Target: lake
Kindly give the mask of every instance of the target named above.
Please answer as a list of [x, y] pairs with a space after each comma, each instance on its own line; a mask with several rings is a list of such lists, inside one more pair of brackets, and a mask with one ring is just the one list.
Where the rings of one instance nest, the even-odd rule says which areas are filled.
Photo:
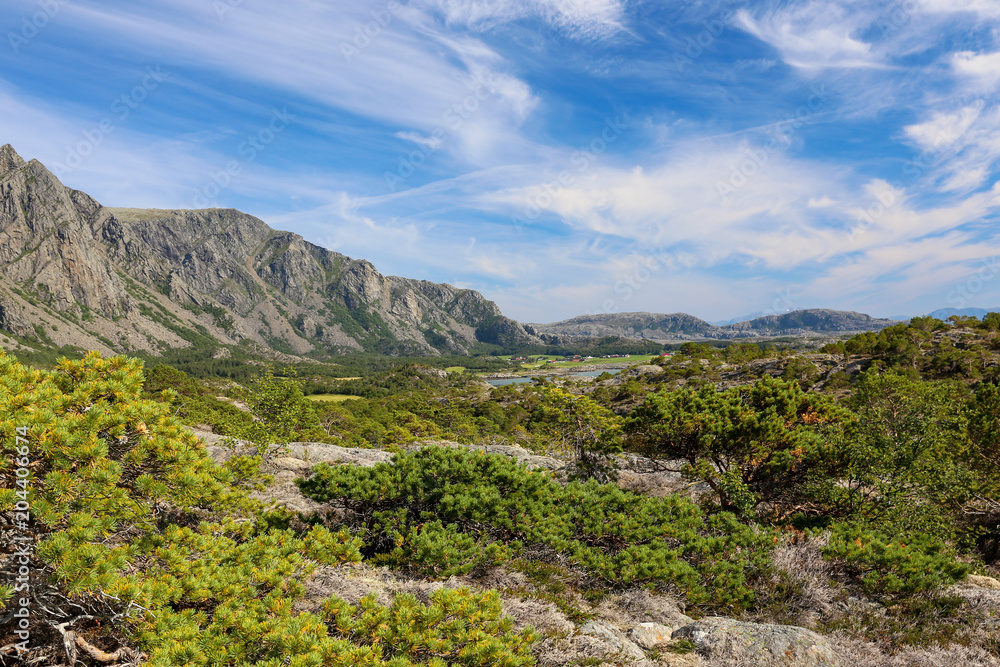
[[[573, 379], [571, 378], [590, 377], [597, 377], [606, 372], [613, 375], [618, 373], [622, 369], [606, 369], [608, 370], [585, 371], [556, 375], [558, 376], [545, 376], [545, 379], [550, 381], [555, 377]], [[512, 384], [520, 384], [529, 383], [535, 378], [529, 377], [521, 377], [517, 378], [487, 379], [486, 382], [493, 386], [504, 386]]]

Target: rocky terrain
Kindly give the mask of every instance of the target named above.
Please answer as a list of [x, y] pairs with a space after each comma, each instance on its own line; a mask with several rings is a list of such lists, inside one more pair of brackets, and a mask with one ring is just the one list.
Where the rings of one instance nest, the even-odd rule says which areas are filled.
[[823, 309], [805, 309], [777, 315], [770, 315], [724, 326], [718, 326], [684, 313], [666, 314], [640, 312], [612, 314], [585, 315], [554, 323], [529, 325], [537, 332], [565, 336], [584, 336], [588, 337], [617, 336], [667, 342], [791, 336], [828, 335], [847, 335], [864, 331], [877, 331], [897, 323], [893, 320], [873, 318], [861, 313]]
[[505, 344], [542, 342], [477, 292], [424, 281], [382, 275], [372, 264], [323, 249], [295, 234], [273, 230], [259, 219], [232, 209], [186, 210], [143, 210], [106, 208], [83, 192], [67, 188], [39, 161], [25, 162], [9, 144], [0, 148], [0, 331], [10, 334], [0, 339], [5, 347], [17, 347], [19, 338], [111, 352], [232, 344], [248, 341], [285, 353], [356, 351], [428, 355], [468, 352], [477, 342]]
[[[544, 635], [534, 652], [541, 667], [572, 664], [611, 667], [927, 667], [951, 665], [994, 666], [1000, 662], [980, 649], [956, 645], [927, 649], [908, 648], [889, 656], [878, 646], [840, 632], [824, 635], [800, 626], [782, 623], [752, 622], [723, 617], [691, 618], [676, 599], [640, 588], [609, 595], [594, 605], [573, 594], [571, 604], [587, 610], [586, 619], [571, 619], [560, 606], [548, 599], [525, 574], [503, 567], [433, 582], [362, 562], [334, 567], [321, 566], [307, 581], [307, 598], [297, 603], [296, 611], [314, 611], [333, 594], [353, 604], [369, 594], [386, 605], [395, 593], [408, 593], [425, 602], [434, 591], [446, 586], [500, 590], [504, 610], [515, 622], [515, 631], [531, 625]], [[391, 454], [382, 450], [352, 449], [321, 443], [292, 443], [269, 449], [264, 469], [274, 480], [258, 497], [307, 515], [325, 508], [302, 495], [293, 480], [309, 476], [315, 464], [371, 466], [391, 459]], [[782, 571], [805, 587], [810, 606], [799, 611], [804, 623], [823, 617], [834, 618], [882, 610], [878, 604], [862, 599], [839, 600], [821, 583], [829, 568], [820, 555], [817, 543], [790, 543], [779, 548], [774, 559]], [[685, 490], [698, 494], [678, 473], [651, 472], [647, 460], [630, 455], [619, 459], [619, 486], [637, 492], [662, 495]], [[1000, 580], [974, 575], [947, 591], [974, 604], [984, 617], [977, 622], [992, 629], [1000, 617]], [[518, 446], [482, 445], [468, 446], [488, 453], [505, 455], [532, 467], [559, 471], [567, 463], [557, 458], [540, 456]], [[247, 445], [227, 447], [219, 436], [195, 429], [213, 458], [221, 464], [233, 455], [253, 453]], [[413, 446], [437, 445], [464, 446], [453, 443], [434, 441]]]

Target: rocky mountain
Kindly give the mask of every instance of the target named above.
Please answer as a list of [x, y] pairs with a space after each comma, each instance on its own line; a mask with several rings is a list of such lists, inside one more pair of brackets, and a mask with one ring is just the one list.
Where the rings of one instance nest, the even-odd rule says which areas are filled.
[[986, 309], [982, 308], [943, 308], [930, 312], [928, 316], [938, 319], [945, 320], [949, 317], [956, 315], [966, 317], [976, 317], [981, 319], [990, 312], [1000, 312], [1000, 307]]
[[274, 230], [258, 218], [230, 209], [188, 210], [143, 210], [106, 208], [83, 192], [67, 188], [36, 159], [26, 163], [9, 144], [0, 148], [0, 331], [5, 348], [29, 339], [108, 352], [144, 350], [155, 353], [170, 348], [235, 344], [248, 340], [284, 353], [371, 351], [394, 354], [466, 353], [479, 343], [511, 344], [543, 342], [477, 292], [419, 280], [382, 275], [372, 264], [324, 249], [293, 233]]
[[696, 317], [682, 313], [664, 314], [641, 312], [630, 312], [626, 313], [584, 315], [551, 324], [534, 324], [528, 325], [534, 330], [556, 335], [599, 337], [616, 336], [654, 340], [672, 338], [708, 337], [718, 332], [720, 328]]
[[779, 336], [840, 333], [867, 331], [877, 331], [897, 323], [891, 319], [873, 318], [868, 315], [851, 311], [840, 311], [828, 309], [804, 309], [776, 315], [770, 315], [721, 327], [726, 335], [720, 337], [761, 336]]
[[861, 313], [823, 309], [805, 309], [777, 315], [770, 315], [723, 326], [717, 326], [693, 316], [682, 313], [671, 314], [633, 313], [586, 315], [555, 323], [530, 325], [534, 331], [551, 335], [574, 336], [619, 336], [661, 341], [726, 339], [756, 337], [795, 336], [818, 334], [838, 334], [882, 329], [897, 322], [887, 319], [877, 319]]

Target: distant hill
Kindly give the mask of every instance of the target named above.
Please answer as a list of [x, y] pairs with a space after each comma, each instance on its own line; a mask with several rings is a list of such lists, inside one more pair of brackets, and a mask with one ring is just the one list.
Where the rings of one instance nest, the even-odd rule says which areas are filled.
[[470, 352], [477, 344], [537, 344], [542, 342], [477, 292], [448, 285], [383, 275], [370, 262], [351, 258], [305, 241], [301, 236], [272, 229], [260, 219], [233, 209], [183, 210], [108, 209], [83, 192], [67, 188], [39, 161], [25, 162], [10, 145], [0, 146], [0, 331], [9, 335], [0, 344], [12, 348], [17, 338], [108, 352], [147, 351], [155, 354], [166, 349], [196, 346], [205, 349], [248, 341], [284, 353], [360, 351], [423, 355]]
[[527, 325], [537, 332], [562, 335], [595, 337], [618, 336], [629, 338], [656, 339], [675, 337], [707, 336], [717, 332], [720, 328], [696, 317], [684, 313], [662, 314], [639, 312], [629, 313], [584, 315], [559, 322], [548, 324], [533, 324]]
[[618, 336], [656, 340], [694, 340], [822, 334], [832, 334], [879, 330], [897, 323], [893, 320], [873, 317], [862, 313], [824, 309], [804, 309], [776, 315], [769, 315], [742, 322], [718, 326], [684, 313], [662, 314], [641, 312], [631, 313], [585, 315], [554, 323], [529, 325], [538, 333], [567, 336]]
[[721, 328], [728, 332], [744, 334], [773, 336], [790, 335], [804, 335], [812, 333], [829, 333], [871, 331], [877, 331], [897, 323], [896, 321], [884, 318], [874, 318], [868, 315], [851, 311], [840, 311], [828, 309], [804, 309], [781, 314], [761, 317], [749, 321], [728, 325]]
[[952, 308], [942, 308], [931, 312], [927, 316], [946, 321], [948, 317], [955, 315], [966, 317], [976, 317], [981, 319], [990, 312], [1000, 312], [1000, 307], [986, 309], [980, 308], [964, 308], [960, 309]]

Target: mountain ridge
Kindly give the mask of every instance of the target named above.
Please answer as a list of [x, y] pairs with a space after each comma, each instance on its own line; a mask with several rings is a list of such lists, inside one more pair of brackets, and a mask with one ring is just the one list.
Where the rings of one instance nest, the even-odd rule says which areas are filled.
[[416, 355], [467, 354], [486, 345], [509, 347], [615, 336], [639, 340], [670, 341], [841, 334], [885, 328], [896, 322], [849, 311], [806, 309], [719, 326], [685, 313], [631, 313], [584, 315], [548, 324], [521, 324], [505, 315], [479, 292], [428, 281], [381, 274], [370, 262], [327, 250], [294, 233], [272, 229], [263, 220], [234, 209], [168, 210], [105, 207], [86, 193], [65, 186], [40, 161], [24, 159], [8, 144], [0, 147], [0, 343], [15, 348], [26, 338], [56, 346], [95, 349], [105, 353], [146, 351], [156, 355], [175, 348], [212, 347], [251, 343], [285, 354], [363, 352]]
[[8, 346], [21, 337], [109, 352], [145, 350], [154, 354], [170, 348], [233, 345], [246, 340], [285, 353], [365, 351], [392, 354], [438, 355], [445, 353], [467, 353], [480, 344], [541, 344], [543, 340], [501, 313], [497, 305], [477, 292], [421, 280], [382, 275], [371, 263], [322, 248], [293, 233], [272, 229], [262, 220], [234, 209], [175, 210], [107, 208], [85, 193], [65, 186], [37, 160], [24, 161], [9, 144], [0, 147], [0, 326], [8, 335]]
[[650, 340], [702, 340], [820, 334], [839, 334], [882, 329], [897, 323], [892, 320], [874, 317], [852, 311], [839, 311], [831, 309], [812, 308], [759, 317], [747, 321], [719, 326], [685, 313], [670, 314], [641, 312], [584, 315], [553, 323], [528, 325], [536, 332], [565, 336], [620, 336]]

